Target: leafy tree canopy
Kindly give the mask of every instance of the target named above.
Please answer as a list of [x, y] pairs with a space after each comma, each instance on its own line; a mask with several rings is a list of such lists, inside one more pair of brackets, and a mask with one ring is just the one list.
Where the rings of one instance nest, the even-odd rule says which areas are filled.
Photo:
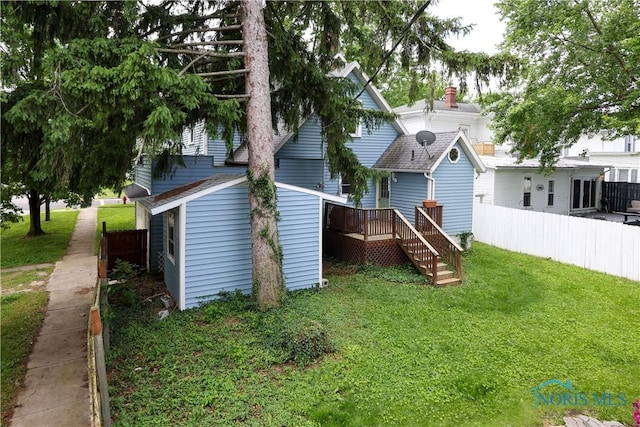
[[557, 159], [562, 148], [574, 144], [582, 134], [593, 134], [604, 129], [608, 130], [610, 138], [628, 134], [640, 135], [640, 2], [636, 0], [563, 0], [542, 2], [534, 0], [501, 0], [498, 6], [507, 24], [507, 32], [503, 50], [520, 57], [528, 63], [526, 77], [515, 81], [510, 91], [490, 107], [495, 113], [495, 138], [498, 143], [512, 141], [523, 158], [540, 155], [543, 167], [551, 167]]
[[[2, 152], [3, 182], [23, 183], [34, 196], [66, 190], [80, 194], [87, 200], [102, 186], [119, 187], [141, 142], [145, 152], [156, 153], [161, 149], [180, 154], [179, 134], [183, 127], [205, 119], [210, 134], [221, 133], [230, 145], [233, 133], [245, 127], [244, 85], [239, 6], [237, 1], [167, 0], [156, 2], [1, 2], [3, 34], [2, 61]], [[343, 51], [349, 59], [358, 60], [370, 76], [380, 72], [375, 82], [382, 83], [401, 70], [408, 75], [429, 76], [436, 64], [447, 73], [481, 84], [491, 76], [505, 76], [519, 69], [507, 57], [491, 58], [477, 54], [454, 52], [443, 40], [448, 34], [466, 34], [469, 29], [456, 20], [441, 20], [429, 13], [429, 2], [407, 1], [289, 1], [267, 2], [264, 11], [269, 43], [273, 122], [283, 121], [294, 133], [302, 120], [316, 112], [322, 119], [331, 175], [343, 174], [353, 185], [357, 201], [367, 189], [365, 180], [373, 174], [361, 165], [348, 147], [350, 128], [360, 120], [370, 129], [391, 118], [390, 114], [365, 110], [351, 100], [361, 87], [331, 77], [330, 72], [338, 66], [334, 55]], [[410, 101], [423, 94], [410, 90]], [[395, 41], [401, 42], [393, 54], [389, 50]]]

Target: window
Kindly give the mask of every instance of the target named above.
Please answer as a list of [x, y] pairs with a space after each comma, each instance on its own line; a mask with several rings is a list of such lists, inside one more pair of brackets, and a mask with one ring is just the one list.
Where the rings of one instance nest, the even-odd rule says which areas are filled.
[[361, 137], [361, 131], [362, 133], [361, 127], [362, 127], [360, 122], [358, 122], [353, 132], [350, 132], [350, 136], [356, 138], [357, 136], [357, 138]]
[[188, 137], [188, 144], [189, 146], [193, 146], [195, 143], [195, 128], [192, 126], [187, 129], [188, 134], [187, 139]]
[[351, 184], [349, 180], [347, 178], [340, 176], [340, 180], [339, 185], [340, 190], [339, 195], [343, 195], [346, 196], [350, 194], [351, 194]]
[[554, 204], [554, 182], [553, 180], [549, 180], [548, 183], [548, 196], [547, 205], [549, 206], [553, 206]]
[[459, 161], [460, 154], [458, 148], [453, 147], [450, 151], [448, 155], [449, 161], [452, 163], [457, 163], [458, 159]]
[[[360, 138], [362, 135], [362, 125], [359, 119], [357, 123], [355, 123], [355, 128], [351, 128], [349, 134], [351, 137], [356, 138]], [[356, 100], [354, 106], [358, 108], [363, 108], [363, 104], [360, 100]]]
[[531, 205], [531, 183], [532, 185], [531, 177], [524, 177], [523, 186], [523, 207], [530, 207]]
[[591, 208], [596, 206], [596, 179], [586, 180], [574, 179], [572, 187], [572, 209]]
[[635, 150], [635, 136], [633, 135], [628, 135], [626, 136], [625, 137], [625, 152], [634, 152]]
[[174, 212], [168, 212], [167, 221], [167, 251], [168, 257], [171, 261], [175, 262], [175, 217]]

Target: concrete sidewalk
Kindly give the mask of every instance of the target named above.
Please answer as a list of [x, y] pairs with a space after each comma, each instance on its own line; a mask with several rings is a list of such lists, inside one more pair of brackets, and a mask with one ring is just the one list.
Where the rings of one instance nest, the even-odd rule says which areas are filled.
[[26, 376], [23, 389], [19, 393], [11, 421], [11, 427], [58, 426], [89, 426], [91, 409], [88, 379], [87, 350], [87, 327], [89, 313], [97, 278], [97, 258], [94, 254], [97, 208], [93, 207], [81, 210], [69, 246], [63, 259], [57, 263], [48, 283], [49, 300], [43, 324], [28, 360]]

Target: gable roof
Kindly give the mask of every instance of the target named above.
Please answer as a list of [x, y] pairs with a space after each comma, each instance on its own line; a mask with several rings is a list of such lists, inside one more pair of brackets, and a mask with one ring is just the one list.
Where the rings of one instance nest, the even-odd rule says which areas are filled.
[[[346, 78], [349, 74], [353, 73], [363, 85], [369, 80], [368, 76], [363, 72], [359, 63], [354, 61], [344, 65], [343, 67], [333, 71], [328, 75], [339, 78]], [[273, 131], [274, 154], [278, 152], [293, 136], [293, 132], [288, 132], [283, 122], [278, 122], [277, 129]], [[393, 110], [389, 105], [378, 90], [372, 84], [366, 85], [366, 91], [372, 98], [378, 107], [382, 110], [393, 114]], [[233, 161], [228, 160], [227, 163], [232, 164], [244, 165], [248, 164], [248, 147], [247, 142], [243, 142], [236, 150], [233, 154]], [[406, 128], [399, 118], [396, 118], [390, 123], [399, 134], [407, 134], [408, 132]], [[298, 127], [301, 127], [309, 118], [301, 122]]]
[[[246, 182], [248, 178], [243, 174], [218, 174], [208, 178], [193, 182], [156, 195], [137, 200], [149, 210], [152, 215], [159, 214], [206, 195]], [[332, 195], [304, 188], [282, 183], [276, 182], [277, 187], [308, 194], [339, 203], [347, 203], [347, 198]]]
[[433, 172], [448, 154], [450, 149], [458, 142], [478, 173], [487, 170], [465, 134], [459, 130], [435, 133], [436, 138], [434, 143], [425, 148], [417, 142], [415, 135], [399, 135], [376, 162], [373, 166], [374, 169], [401, 172]]
[[151, 194], [149, 190], [145, 187], [137, 183], [133, 183], [121, 188], [121, 191], [131, 200], [135, 199], [149, 196]]

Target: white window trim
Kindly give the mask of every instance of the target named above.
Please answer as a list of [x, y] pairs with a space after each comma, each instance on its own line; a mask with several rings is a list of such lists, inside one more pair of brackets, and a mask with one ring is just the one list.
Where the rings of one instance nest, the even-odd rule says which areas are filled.
[[362, 135], [362, 124], [359, 122], [356, 127], [354, 132], [353, 132], [349, 134], [350, 136], [356, 138], [360, 138]]
[[[176, 237], [176, 233], [175, 216], [174, 212], [169, 211], [167, 214], [167, 257], [175, 266], [175, 259], [176, 241], [175, 243]], [[169, 244], [171, 241], [173, 244], [173, 254], [171, 254], [169, 249], [170, 245]], [[173, 228], [173, 236], [170, 232], [171, 228]]]
[[[339, 175], [338, 180], [338, 195], [341, 196], [348, 196], [353, 193], [349, 192], [343, 192], [343, 179], [341, 175]], [[351, 184], [349, 184], [349, 185], [351, 189]]]
[[[452, 147], [448, 154], [447, 153], [447, 157], [450, 163], [454, 163], [452, 164], [458, 163], [459, 160], [461, 155], [460, 150], [460, 149], [456, 147]], [[458, 154], [456, 160], [452, 160], [451, 157], [451, 152], [454, 150], [456, 150]]]

